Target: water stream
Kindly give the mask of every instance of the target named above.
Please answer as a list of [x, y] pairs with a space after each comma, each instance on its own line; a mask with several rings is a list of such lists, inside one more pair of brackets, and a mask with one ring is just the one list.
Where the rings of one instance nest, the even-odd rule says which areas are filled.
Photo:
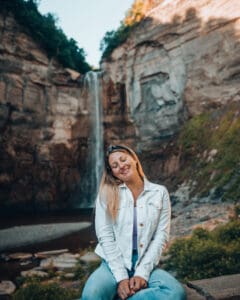
[[81, 201], [80, 207], [86, 208], [87, 207], [93, 207], [94, 203], [98, 190], [101, 178], [103, 167], [103, 136], [102, 113], [101, 88], [100, 79], [101, 81], [101, 73], [91, 71], [86, 74], [85, 79], [85, 83], [88, 89], [88, 94], [90, 106], [90, 116], [92, 128], [91, 127], [90, 146], [90, 155], [89, 159], [88, 166], [90, 170], [86, 179], [88, 181], [87, 186], [88, 186], [87, 199], [85, 201]]

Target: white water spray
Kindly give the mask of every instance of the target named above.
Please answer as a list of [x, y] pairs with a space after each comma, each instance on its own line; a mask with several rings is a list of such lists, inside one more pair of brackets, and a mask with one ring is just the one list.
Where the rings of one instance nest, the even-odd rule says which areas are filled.
[[92, 179], [91, 181], [93, 185], [92, 187], [92, 191], [96, 190], [94, 193], [96, 197], [98, 190], [102, 173], [103, 165], [103, 137], [102, 114], [102, 108], [101, 97], [100, 78], [99, 80], [100, 73], [91, 71], [87, 73], [86, 78], [88, 85], [91, 105], [92, 125], [93, 125], [92, 132], [92, 160], [93, 168]]

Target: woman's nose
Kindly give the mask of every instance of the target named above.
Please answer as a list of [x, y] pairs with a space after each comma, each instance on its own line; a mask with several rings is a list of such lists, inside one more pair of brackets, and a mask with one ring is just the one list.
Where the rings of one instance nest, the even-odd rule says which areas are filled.
[[119, 166], [121, 170], [124, 166], [124, 162], [119, 162]]

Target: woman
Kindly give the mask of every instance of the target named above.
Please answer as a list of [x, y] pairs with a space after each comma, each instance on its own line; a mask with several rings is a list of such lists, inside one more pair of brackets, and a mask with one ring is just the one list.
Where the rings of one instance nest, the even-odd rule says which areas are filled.
[[102, 259], [101, 265], [89, 278], [83, 290], [82, 300], [110, 300], [115, 299], [148, 300], [158, 299], [163, 300], [179, 300], [186, 299], [185, 292], [179, 282], [168, 273], [156, 267], [161, 256], [162, 251], [168, 240], [170, 227], [170, 204], [168, 192], [165, 187], [149, 182], [144, 175], [139, 159], [133, 150], [123, 145], [117, 145], [108, 147], [105, 159], [105, 168], [96, 205], [96, 213], [95, 224], [97, 237], [99, 242], [95, 251]]

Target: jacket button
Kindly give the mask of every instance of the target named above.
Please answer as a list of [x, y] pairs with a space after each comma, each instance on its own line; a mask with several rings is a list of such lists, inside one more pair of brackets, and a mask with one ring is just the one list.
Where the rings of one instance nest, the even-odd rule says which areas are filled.
[[142, 223], [140, 223], [139, 226], [143, 227], [145, 225]]
[[140, 244], [141, 249], [143, 246], [143, 244]]

